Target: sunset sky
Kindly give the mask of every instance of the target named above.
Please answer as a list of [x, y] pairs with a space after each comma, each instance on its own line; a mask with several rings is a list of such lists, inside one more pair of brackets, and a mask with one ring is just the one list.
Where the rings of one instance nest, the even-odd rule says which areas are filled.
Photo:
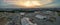
[[[41, 8], [56, 8], [54, 7], [59, 8], [60, 8], [60, 0], [47, 0], [49, 1], [45, 0], [25, 0], [25, 3], [24, 0], [0, 0], [0, 8], [20, 8], [25, 7], [23, 8], [27, 7], [31, 8], [29, 7], [34, 7], [38, 8], [36, 7]], [[28, 2], [28, 1], [32, 1], [33, 2]]]

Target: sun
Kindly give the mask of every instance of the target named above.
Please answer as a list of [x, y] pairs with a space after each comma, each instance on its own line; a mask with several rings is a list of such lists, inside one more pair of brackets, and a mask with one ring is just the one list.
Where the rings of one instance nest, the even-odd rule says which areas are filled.
[[23, 4], [23, 5], [27, 7], [30, 6], [32, 6], [32, 3], [29, 1], [28, 1]]

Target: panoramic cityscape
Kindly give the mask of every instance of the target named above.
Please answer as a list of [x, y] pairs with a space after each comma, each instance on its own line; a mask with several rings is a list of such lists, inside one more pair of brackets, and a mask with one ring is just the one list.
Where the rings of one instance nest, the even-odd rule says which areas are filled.
[[0, 0], [0, 25], [60, 25], [60, 0]]
[[45, 9], [39, 9], [41, 10], [33, 9], [35, 10], [31, 9], [27, 9], [29, 10], [24, 9], [20, 10], [21, 9], [9, 9], [11, 10], [7, 9], [6, 10], [2, 9], [0, 11], [0, 25], [60, 25], [59, 22], [60, 24], [60, 11], [56, 9], [56, 11], [54, 7], [54, 9], [47, 9], [49, 10]]

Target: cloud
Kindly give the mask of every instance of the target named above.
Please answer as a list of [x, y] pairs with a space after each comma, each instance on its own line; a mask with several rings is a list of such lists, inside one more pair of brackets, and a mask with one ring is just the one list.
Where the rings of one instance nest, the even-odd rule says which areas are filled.
[[[3, 0], [0, 0], [0, 9], [2, 7], [2, 8], [4, 7], [4, 8], [22, 8], [19, 6], [15, 4], [18, 4], [18, 1], [20, 2], [20, 0], [14, 1], [14, 0], [10, 1], [10, 3], [5, 3], [5, 2], [3, 2]], [[60, 3], [59, 0], [58, 1], [57, 0], [49, 1], [48, 3], [47, 1], [40, 1], [42, 4], [44, 4], [44, 6], [42, 6], [41, 8], [54, 8], [54, 7], [60, 7]], [[8, 2], [9, 2], [9, 1]]]

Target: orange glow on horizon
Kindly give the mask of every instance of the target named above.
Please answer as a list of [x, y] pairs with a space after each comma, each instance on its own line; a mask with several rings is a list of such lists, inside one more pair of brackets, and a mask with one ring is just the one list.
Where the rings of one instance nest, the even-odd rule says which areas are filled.
[[10, 0], [4, 2], [8, 2], [10, 4], [14, 4], [15, 5], [24, 7], [28, 8], [32, 7], [30, 8], [35, 7], [41, 7], [45, 5], [46, 4], [48, 4], [52, 2], [54, 0], [11, 0], [9, 1]]
[[31, 7], [33, 7], [31, 8], [36, 7], [44, 5], [42, 4], [38, 1], [28, 1], [22, 2], [22, 1], [15, 4], [18, 5], [28, 8], [29, 6], [29, 8]]

